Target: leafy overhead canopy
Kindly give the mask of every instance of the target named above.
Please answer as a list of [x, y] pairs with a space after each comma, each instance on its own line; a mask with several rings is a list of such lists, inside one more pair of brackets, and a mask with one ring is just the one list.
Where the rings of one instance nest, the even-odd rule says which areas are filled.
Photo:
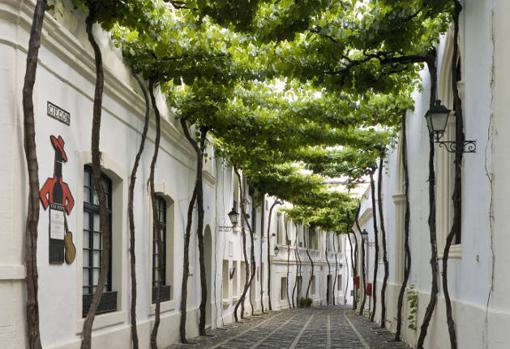
[[374, 167], [380, 154], [378, 151], [369, 151], [362, 149], [347, 147], [339, 149], [335, 149], [320, 147], [309, 147], [300, 149], [297, 154], [299, 159], [305, 164], [305, 167], [317, 174], [332, 178], [345, 176], [352, 180], [362, 177], [366, 168]]
[[157, 20], [163, 13], [163, 8], [157, 5], [157, 1], [149, 0], [132, 0], [128, 1], [106, 0], [71, 0], [76, 8], [82, 9], [86, 12], [107, 31], [111, 30], [116, 24], [118, 24], [132, 28], [137, 28], [142, 30], [156, 25]]
[[223, 26], [232, 26], [236, 29], [244, 31], [250, 27], [254, 17], [260, 5], [261, 0], [187, 0], [182, 3], [186, 3], [186, 7], [194, 9], [202, 16], [208, 16], [214, 19], [219, 24]]
[[319, 195], [321, 202], [315, 201], [310, 201], [303, 204], [295, 205], [291, 208], [284, 209], [291, 219], [301, 224], [313, 227], [318, 227], [323, 230], [339, 233], [348, 233], [353, 223], [354, 215], [359, 201], [346, 194], [332, 191], [326, 191]]
[[[303, 211], [317, 210], [316, 225], [333, 226], [346, 216], [340, 207], [352, 208], [351, 199], [343, 201], [333, 195], [327, 194], [322, 183], [326, 177], [358, 178], [392, 142], [405, 110], [412, 108], [411, 94], [419, 82], [419, 70], [430, 57], [439, 37], [447, 28], [452, 5], [450, 1], [432, 0], [299, 0], [185, 0], [161, 1], [139, 0], [128, 2], [103, 2], [80, 0], [95, 9], [101, 5], [101, 21], [106, 29], [113, 28], [113, 38], [134, 70], [159, 84], [178, 117], [212, 134], [219, 155], [241, 170], [260, 191], [294, 203]], [[124, 13], [137, 13], [141, 9], [147, 9], [139, 18], [123, 19]]]
[[[293, 39], [274, 41], [260, 47], [257, 57], [261, 66], [266, 66], [272, 69], [268, 74], [292, 77], [304, 82], [310, 81], [333, 90], [363, 91], [373, 89], [382, 92], [398, 94], [403, 89], [418, 82], [418, 73], [426, 57], [436, 46], [439, 36], [447, 30], [453, 1], [398, 1], [361, 1], [336, 1], [307, 19], [307, 26], [294, 34]], [[285, 22], [285, 16], [269, 16], [271, 23]], [[261, 28], [271, 28], [270, 23], [262, 22]]]
[[301, 200], [312, 200], [315, 194], [322, 190], [322, 184], [323, 180], [321, 177], [312, 175], [303, 171], [297, 166], [290, 164], [283, 164], [281, 165], [274, 165], [259, 169], [249, 168], [245, 169], [244, 174], [250, 179], [250, 184], [260, 192], [276, 197], [289, 202], [297, 202]]
[[124, 26], [116, 26], [114, 30], [114, 38], [117, 45], [122, 47], [125, 58], [137, 73], [141, 73], [148, 79], [154, 79], [159, 83], [190, 84], [198, 79], [214, 81], [217, 86], [227, 83], [235, 72], [235, 65], [232, 57], [238, 54], [235, 50], [241, 50], [242, 43], [236, 34], [205, 19], [199, 21], [189, 10], [181, 10], [175, 12], [163, 7], [156, 26], [148, 28], [141, 29]]

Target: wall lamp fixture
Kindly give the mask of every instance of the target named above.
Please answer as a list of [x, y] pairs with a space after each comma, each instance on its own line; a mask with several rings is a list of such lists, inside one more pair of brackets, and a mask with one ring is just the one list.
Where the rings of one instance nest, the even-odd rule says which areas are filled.
[[458, 146], [462, 147], [463, 153], [476, 153], [477, 144], [475, 140], [466, 140], [462, 142], [441, 140], [445, 132], [448, 122], [449, 117], [453, 112], [443, 105], [442, 105], [440, 100], [436, 100], [433, 106], [429, 109], [425, 115], [429, 134], [434, 137], [435, 143], [444, 148], [451, 153], [455, 153]]

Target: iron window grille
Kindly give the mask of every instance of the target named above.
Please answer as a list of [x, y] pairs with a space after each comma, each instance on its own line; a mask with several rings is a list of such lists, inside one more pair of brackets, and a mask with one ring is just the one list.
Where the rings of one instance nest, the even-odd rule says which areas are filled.
[[280, 295], [280, 299], [283, 300], [287, 299], [288, 294], [287, 287], [287, 279], [286, 277], [282, 277], [281, 280]]
[[[102, 232], [100, 228], [100, 218], [98, 198], [95, 189], [95, 184], [91, 166], [84, 166], [84, 215], [83, 238], [83, 283], [82, 290], [83, 298], [82, 315], [85, 317], [90, 307], [93, 295], [97, 287], [99, 278], [101, 261], [101, 254], [103, 249], [102, 236]], [[100, 303], [97, 309], [97, 314], [111, 312], [117, 310], [117, 292], [112, 290], [112, 275], [111, 271], [112, 259], [112, 243], [110, 242], [109, 264], [110, 265], [104, 290]], [[109, 227], [111, 234], [112, 228], [112, 181], [103, 173], [101, 178], [103, 187], [107, 200]]]
[[302, 276], [297, 276], [297, 291], [298, 295], [301, 295], [302, 287], [302, 283], [303, 279]]
[[[170, 291], [170, 285], [167, 284], [166, 270], [167, 258], [167, 204], [165, 199], [160, 196], [156, 196], [156, 211], [160, 228], [159, 233], [161, 237], [162, 245], [162, 265], [158, 269], [158, 262], [159, 254], [156, 236], [154, 236], [153, 241], [152, 266], [152, 301], [154, 304], [157, 300], [158, 294], [158, 284], [160, 285], [159, 292], [160, 301], [165, 301], [170, 300], [171, 296]], [[162, 273], [162, 278], [160, 281], [160, 276]], [[161, 268], [161, 274], [159, 273]]]
[[276, 231], [277, 237], [277, 244], [282, 244], [283, 238], [282, 239], [281, 223], [282, 225], [281, 218], [281, 213], [277, 213], [276, 227], [277, 233]]

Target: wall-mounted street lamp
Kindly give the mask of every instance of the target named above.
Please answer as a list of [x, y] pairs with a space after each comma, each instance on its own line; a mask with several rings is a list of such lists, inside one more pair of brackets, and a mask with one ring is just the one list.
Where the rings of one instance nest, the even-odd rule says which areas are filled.
[[461, 142], [441, 140], [445, 132], [448, 122], [449, 117], [453, 112], [443, 105], [442, 105], [440, 100], [436, 100], [433, 106], [429, 109], [425, 115], [429, 134], [433, 136], [435, 143], [444, 148], [449, 152], [454, 153], [459, 145], [462, 147], [464, 153], [476, 153], [476, 141], [472, 140], [463, 141], [462, 144], [457, 144]]
[[227, 214], [232, 225], [233, 226], [219, 226], [219, 229], [222, 231], [228, 231], [233, 228], [237, 226], [239, 217], [239, 213], [234, 209], [236, 208], [232, 208], [232, 210]]
[[274, 249], [274, 255], [277, 256], [278, 256], [279, 252], [279, 250], [278, 246], [275, 246]]
[[366, 229], [363, 229], [361, 232], [361, 236], [363, 240], [368, 240], [368, 233]]
[[236, 226], [238, 223], [239, 213], [235, 210], [234, 206], [231, 211], [228, 214], [228, 216], [233, 226]]

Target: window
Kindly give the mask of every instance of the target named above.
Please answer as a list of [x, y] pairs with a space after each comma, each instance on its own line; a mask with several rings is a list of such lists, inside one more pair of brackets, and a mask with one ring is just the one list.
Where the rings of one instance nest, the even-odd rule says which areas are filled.
[[[229, 297], [229, 282], [231, 275], [229, 271], [229, 261], [227, 260], [223, 260], [222, 271], [222, 285], [223, 299], [228, 299]], [[232, 276], [233, 278], [233, 274], [232, 272]]]
[[266, 274], [265, 265], [263, 261], [261, 262], [260, 273], [260, 280], [262, 286], [262, 288], [264, 284], [266, 279], [265, 274]]
[[302, 276], [297, 276], [297, 291], [298, 295], [301, 295], [303, 279], [302, 280]]
[[315, 228], [309, 228], [309, 233], [310, 249], [318, 250], [317, 232], [315, 230]]
[[233, 189], [232, 193], [233, 197], [233, 208], [238, 212], [239, 212], [239, 208], [240, 209], [238, 205], [239, 201], [239, 181], [237, 176], [234, 172], [233, 174]]
[[[167, 203], [164, 197], [157, 195], [156, 198], [156, 210], [159, 226], [159, 232], [162, 243], [162, 251], [158, 251], [157, 241], [156, 236], [153, 237], [152, 270], [152, 303], [156, 302], [158, 295], [158, 283], [160, 283], [159, 296], [161, 301], [166, 301], [171, 299], [171, 288], [168, 282], [167, 267], [168, 226], [167, 215]], [[162, 264], [159, 269], [158, 264], [159, 252], [162, 256]], [[162, 278], [160, 281], [160, 275]]]
[[281, 286], [280, 291], [281, 289], [280, 295], [280, 299], [283, 300], [287, 299], [288, 294], [287, 289], [287, 279], [286, 277], [282, 277], [281, 280]]
[[233, 284], [232, 283], [233, 288], [233, 292], [232, 293], [233, 297], [235, 297], [239, 296], [238, 279], [239, 269], [240, 271], [241, 266], [240, 262], [237, 262], [237, 269], [235, 266], [235, 262], [232, 263], [234, 263], [233, 270], [229, 273], [231, 273], [229, 277], [233, 279], [232, 280]]
[[[102, 245], [102, 232], [100, 227], [99, 208], [98, 197], [94, 188], [95, 185], [91, 166], [85, 166], [84, 171], [84, 216], [83, 239], [83, 282], [82, 291], [83, 297], [82, 316], [85, 317], [90, 307], [93, 295], [97, 287], [100, 272]], [[97, 310], [97, 314], [115, 311], [117, 308], [117, 292], [112, 290], [112, 276], [111, 272], [112, 266], [112, 243], [110, 243], [110, 267], [103, 295]], [[102, 183], [107, 200], [110, 234], [112, 231], [112, 181], [106, 176], [102, 174]]]
[[246, 264], [245, 262], [241, 262], [240, 272], [241, 274], [241, 280], [240, 285], [239, 295], [241, 294], [244, 288], [246, 281]]
[[277, 216], [276, 223], [276, 227], [277, 233], [276, 231], [277, 237], [277, 244], [281, 245], [283, 241], [282, 231], [281, 226], [282, 215], [278, 211]]
[[[288, 245], [292, 244], [293, 243], [293, 239], [291, 237], [292, 232], [291, 230], [289, 234], [288, 219], [288, 217], [287, 216], [283, 216], [282, 227], [283, 225], [282, 233], [282, 242], [283, 242]], [[285, 236], [285, 240], [283, 237], [283, 236]]]
[[337, 286], [337, 290], [340, 291], [342, 290], [342, 276], [340, 273], [338, 276]]
[[315, 295], [315, 275], [311, 277], [311, 294], [314, 295]]

